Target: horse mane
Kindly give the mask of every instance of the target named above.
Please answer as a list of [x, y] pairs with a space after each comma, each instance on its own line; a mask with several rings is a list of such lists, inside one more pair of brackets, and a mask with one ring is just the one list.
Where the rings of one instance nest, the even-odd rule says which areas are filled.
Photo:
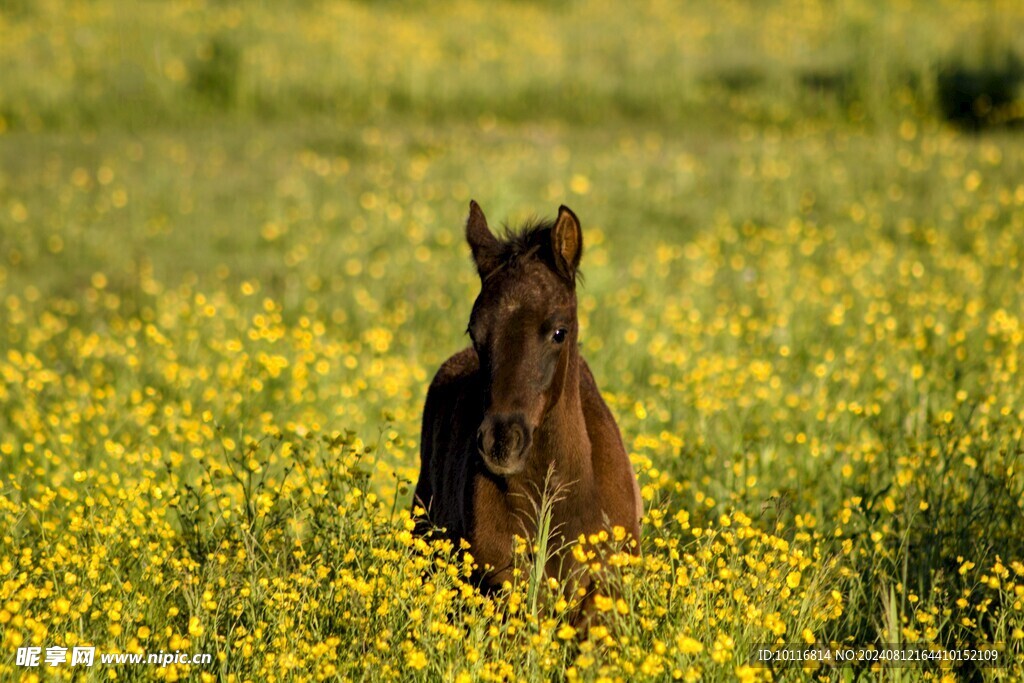
[[[503, 223], [503, 233], [489, 251], [499, 264], [484, 277], [485, 281], [499, 271], [520, 261], [524, 261], [535, 255], [544, 262], [556, 273], [561, 272], [556, 264], [551, 235], [556, 221], [540, 219], [535, 217], [529, 219], [517, 229]], [[582, 273], [577, 268], [574, 283], [582, 281]]]

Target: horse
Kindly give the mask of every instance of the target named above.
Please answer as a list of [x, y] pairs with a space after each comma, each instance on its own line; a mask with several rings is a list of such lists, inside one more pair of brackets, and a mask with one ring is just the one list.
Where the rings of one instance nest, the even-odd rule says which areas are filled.
[[[482, 284], [466, 329], [472, 344], [444, 361], [430, 384], [424, 404], [420, 448], [420, 471], [412, 505], [418, 535], [440, 532], [458, 547], [468, 541], [482, 587], [498, 588], [514, 577], [514, 535], [537, 541], [539, 495], [553, 490], [548, 548], [565, 548], [583, 534], [625, 530], [628, 550], [638, 554], [642, 508], [639, 486], [616, 423], [578, 346], [579, 329], [576, 290], [583, 244], [581, 225], [572, 210], [562, 205], [555, 221], [536, 221], [500, 238], [493, 234], [479, 205], [472, 200], [464, 231]], [[556, 552], [546, 561], [544, 572], [589, 597], [594, 591], [587, 573], [572, 553]]]

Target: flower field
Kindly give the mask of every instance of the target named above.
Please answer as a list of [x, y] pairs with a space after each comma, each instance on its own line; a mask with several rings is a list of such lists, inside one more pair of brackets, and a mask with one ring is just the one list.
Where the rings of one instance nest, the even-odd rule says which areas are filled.
[[[1018, 680], [1024, 670], [1024, 226], [1024, 100], [974, 102], [983, 130], [966, 129], [942, 113], [943, 75], [962, 62], [964, 73], [1014, 74], [1012, 54], [1024, 54], [1024, 5], [1007, 2], [644, 2], [633, 6], [581, 1], [470, 3], [298, 1], [280, 3], [0, 1], [0, 680], [418, 681], [907, 680]], [[472, 558], [413, 537], [409, 506], [419, 464], [419, 417], [427, 387], [440, 362], [468, 344], [465, 327], [479, 285], [461, 232], [471, 197], [495, 220], [553, 214], [563, 202], [579, 215], [584, 231], [580, 309], [582, 350], [619, 424], [645, 499], [642, 554], [609, 557], [615, 590], [595, 601], [600, 618], [585, 637], [570, 625], [572, 610], [521, 543], [521, 581], [500, 595], [481, 595], [470, 579]], [[756, 666], [756, 646], [819, 644], [996, 649], [1001, 664]], [[212, 664], [24, 665], [19, 650], [86, 647], [101, 653], [212, 653]], [[591, 537], [572, 550], [594, 559]]]

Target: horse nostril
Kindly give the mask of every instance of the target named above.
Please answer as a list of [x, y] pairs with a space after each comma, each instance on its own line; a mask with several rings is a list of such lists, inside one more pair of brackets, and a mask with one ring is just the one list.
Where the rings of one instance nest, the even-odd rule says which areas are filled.
[[486, 453], [485, 442], [485, 432], [482, 427], [477, 431], [476, 438], [476, 443], [478, 451], [481, 455]]
[[517, 424], [512, 424], [508, 429], [507, 437], [508, 441], [508, 452], [511, 454], [518, 455], [522, 449], [523, 443], [523, 432], [522, 427]]

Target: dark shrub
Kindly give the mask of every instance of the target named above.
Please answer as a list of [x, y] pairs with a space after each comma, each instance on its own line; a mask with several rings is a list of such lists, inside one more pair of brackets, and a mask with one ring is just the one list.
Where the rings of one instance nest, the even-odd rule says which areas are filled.
[[975, 131], [994, 125], [1010, 123], [1021, 116], [1013, 107], [1019, 97], [1020, 87], [1024, 79], [1024, 62], [1014, 53], [1008, 50], [1001, 59], [992, 59], [979, 66], [969, 66], [961, 62], [950, 62], [938, 71], [937, 92], [938, 102], [942, 115], [950, 122], [960, 127]]

